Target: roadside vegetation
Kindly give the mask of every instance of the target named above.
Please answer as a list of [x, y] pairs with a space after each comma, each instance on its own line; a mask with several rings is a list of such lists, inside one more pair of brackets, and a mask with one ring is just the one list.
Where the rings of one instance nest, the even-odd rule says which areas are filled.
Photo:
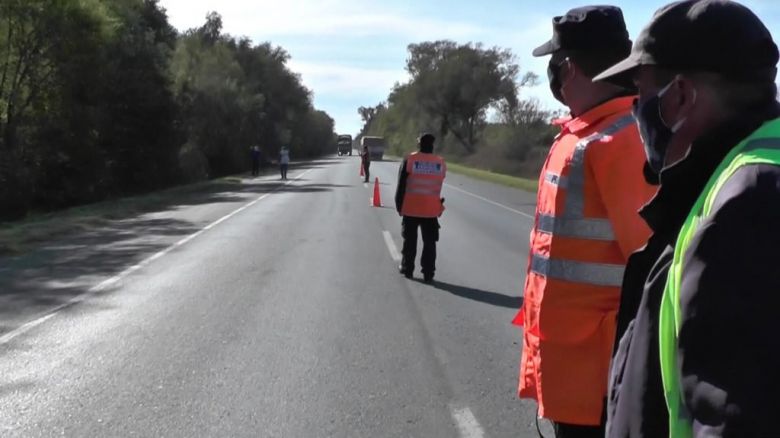
[[550, 144], [558, 131], [549, 121], [558, 115], [541, 109], [537, 101], [522, 98], [522, 89], [538, 84], [538, 78], [532, 73], [522, 74], [511, 51], [498, 48], [486, 48], [479, 44], [459, 44], [446, 40], [409, 45], [406, 70], [411, 78], [407, 83], [397, 84], [386, 100], [372, 107], [361, 107], [359, 111], [364, 123], [361, 135], [378, 135], [386, 138], [392, 154], [400, 156], [416, 148], [416, 137], [425, 130], [437, 135], [437, 151], [452, 161], [491, 172], [479, 174], [497, 181], [501, 174], [532, 180], [501, 180], [528, 189], [533, 187]]
[[0, 220], [16, 220], [35, 212], [39, 213], [126, 196], [142, 194], [178, 184], [211, 179], [247, 170], [250, 145], [259, 145], [266, 160], [273, 158], [281, 146], [288, 146], [296, 158], [313, 157], [333, 150], [335, 143], [334, 122], [326, 113], [314, 109], [310, 92], [287, 66], [289, 56], [282, 47], [224, 34], [220, 14], [210, 12], [202, 26], [178, 34], [156, 0], [4, 0], [0, 2]]

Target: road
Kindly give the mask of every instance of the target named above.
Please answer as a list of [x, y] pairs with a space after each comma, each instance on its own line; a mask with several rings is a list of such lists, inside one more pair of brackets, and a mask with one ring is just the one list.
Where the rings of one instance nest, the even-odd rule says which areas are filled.
[[222, 188], [167, 209], [60, 240], [26, 256], [0, 260], [0, 433], [4, 437], [203, 437], [537, 437], [534, 404], [515, 397], [521, 333], [509, 323], [519, 307], [534, 204], [534, 195], [449, 174], [435, 285], [405, 279], [397, 273], [397, 252], [400, 247], [400, 219], [392, 206], [398, 162], [373, 162], [371, 175], [379, 177], [384, 208], [369, 207], [372, 187], [359, 180], [357, 157], [330, 158], [295, 166], [286, 185], [269, 177], [246, 181], [238, 188]]

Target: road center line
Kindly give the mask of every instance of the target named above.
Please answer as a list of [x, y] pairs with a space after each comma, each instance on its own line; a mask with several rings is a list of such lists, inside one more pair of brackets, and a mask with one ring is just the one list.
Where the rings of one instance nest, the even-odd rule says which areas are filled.
[[393, 240], [390, 231], [383, 231], [383, 236], [391, 256], [394, 261], [400, 263], [402, 258]]
[[201, 229], [158, 252], [136, 264], [127, 268], [118, 274], [103, 281], [91, 287], [84, 293], [73, 297], [64, 303], [59, 305], [40, 317], [28, 322], [5, 334], [0, 337], [0, 346], [5, 345], [17, 337], [42, 324], [53, 317], [62, 310], [74, 305], [99, 292], [117, 283], [130, 274], [148, 265], [152, 262], [166, 255], [173, 250], [186, 244], [210, 229], [227, 220], [301, 178], [314, 169], [308, 169], [296, 177], [240, 207], [228, 214], [205, 226]]
[[506, 210], [523, 216], [532, 220], [536, 218], [532, 215], [491, 200], [486, 198], [467, 191], [453, 185], [445, 183], [444, 185], [455, 190], [490, 204], [501, 208]]
[[452, 416], [458, 428], [459, 434], [461, 438], [482, 438], [485, 436], [482, 428], [473, 414], [471, 410], [467, 407], [459, 407], [451, 405], [450, 410]]

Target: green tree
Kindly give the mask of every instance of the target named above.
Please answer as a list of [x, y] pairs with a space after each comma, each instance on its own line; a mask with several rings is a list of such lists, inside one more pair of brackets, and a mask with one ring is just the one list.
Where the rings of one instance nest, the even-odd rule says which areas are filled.
[[517, 91], [516, 78], [520, 70], [510, 51], [495, 48], [486, 49], [480, 44], [471, 44], [459, 45], [451, 41], [437, 41], [409, 45], [409, 55], [406, 68], [412, 79], [410, 84], [419, 103], [429, 114], [437, 118], [441, 137], [451, 133], [469, 154], [475, 151], [477, 137], [486, 120], [487, 109], [501, 101], [511, 107], [517, 105]]

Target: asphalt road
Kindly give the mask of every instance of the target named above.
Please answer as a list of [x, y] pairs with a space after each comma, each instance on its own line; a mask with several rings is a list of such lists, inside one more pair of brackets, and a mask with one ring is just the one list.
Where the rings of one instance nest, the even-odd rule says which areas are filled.
[[331, 158], [294, 167], [286, 184], [269, 177], [249, 180], [239, 187], [219, 188], [166, 209], [54, 242], [33, 253], [13, 259], [0, 259], [0, 436], [7, 437], [207, 437], [536, 437], [535, 405], [515, 398], [521, 334], [510, 322], [520, 304], [534, 201], [533, 195], [453, 175], [447, 177], [436, 285], [407, 280], [398, 274], [396, 257], [400, 244], [400, 219], [392, 206], [398, 162], [373, 162], [372, 177], [379, 176], [385, 209], [369, 207], [372, 187], [359, 180], [357, 157]]

